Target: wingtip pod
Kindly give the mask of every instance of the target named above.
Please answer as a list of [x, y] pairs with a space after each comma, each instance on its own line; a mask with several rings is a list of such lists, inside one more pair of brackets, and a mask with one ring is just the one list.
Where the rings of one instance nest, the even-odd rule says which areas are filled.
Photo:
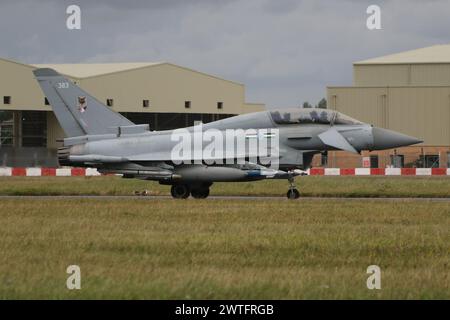
[[58, 72], [53, 69], [49, 68], [41, 68], [33, 70], [34, 75], [37, 77], [48, 77], [57, 76], [61, 75]]

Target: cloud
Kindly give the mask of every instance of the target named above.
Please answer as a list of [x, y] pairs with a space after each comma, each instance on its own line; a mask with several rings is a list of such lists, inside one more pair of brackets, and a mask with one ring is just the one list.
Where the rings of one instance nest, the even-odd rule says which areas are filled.
[[[0, 56], [30, 63], [38, 63], [136, 61], [168, 61], [247, 84], [247, 101], [265, 102], [269, 107], [298, 105], [307, 100], [315, 103], [326, 94], [326, 85], [351, 85], [352, 62], [391, 53], [447, 42], [450, 23], [445, 14], [450, 8], [448, 1], [377, 1], [382, 10], [382, 30], [370, 31], [365, 27], [367, 15], [366, 9], [373, 1], [230, 0], [226, 1], [192, 0], [121, 1], [117, 0], [83, 1], [67, 1], [45, 0], [38, 2], [29, 0], [21, 1], [5, 0], [0, 5], [0, 20], [1, 36]], [[65, 10], [68, 4], [80, 4], [82, 11], [82, 30], [70, 31], [65, 28]]]

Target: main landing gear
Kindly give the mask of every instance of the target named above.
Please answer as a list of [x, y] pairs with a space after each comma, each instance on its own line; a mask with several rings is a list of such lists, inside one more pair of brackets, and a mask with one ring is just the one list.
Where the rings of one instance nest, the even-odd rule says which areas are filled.
[[[181, 184], [176, 184], [171, 186], [171, 194], [173, 198], [178, 199], [187, 199], [190, 195], [196, 199], [204, 199], [208, 197], [210, 192], [209, 188], [212, 184], [206, 183], [197, 185], [197, 184], [193, 185], [184, 183], [179, 183]], [[300, 193], [295, 186], [294, 181], [294, 175], [289, 175], [288, 180], [290, 185], [287, 194], [286, 194], [288, 199], [293, 200], [300, 198]]]
[[288, 178], [288, 181], [290, 185], [287, 194], [287, 198], [290, 200], [294, 200], [299, 198], [300, 197], [300, 193], [295, 186], [294, 181], [294, 176], [290, 175]]
[[185, 199], [189, 197], [191, 194], [193, 198], [200, 199], [204, 199], [208, 197], [210, 192], [210, 188], [209, 190], [210, 185], [208, 184], [197, 185], [179, 184], [175, 184], [177, 185], [172, 185], [171, 190], [171, 194], [173, 198], [180, 199]]
[[173, 198], [180, 199], [185, 199], [189, 197], [191, 191], [190, 190], [189, 186], [185, 184], [179, 184], [175, 185], [172, 185], [171, 190], [171, 194]]

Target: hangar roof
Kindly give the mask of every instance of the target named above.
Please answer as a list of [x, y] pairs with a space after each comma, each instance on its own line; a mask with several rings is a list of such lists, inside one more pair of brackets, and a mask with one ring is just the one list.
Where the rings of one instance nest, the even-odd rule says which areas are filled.
[[421, 64], [444, 63], [450, 63], [450, 44], [443, 45], [436, 45], [428, 47], [407, 51], [389, 55], [379, 57], [371, 59], [359, 61], [354, 63], [354, 65], [365, 65], [388, 64]]
[[71, 76], [78, 78], [83, 78], [118, 72], [141, 68], [151, 66], [162, 64], [162, 62], [157, 62], [155, 63], [88, 63], [66, 64], [32, 64], [32, 66], [39, 68], [50, 68], [54, 69], [63, 74]]
[[4, 61], [5, 62], [19, 65], [31, 68], [51, 68], [68, 77], [80, 79], [100, 76], [120, 72], [155, 66], [166, 65], [181, 69], [187, 71], [192, 72], [206, 76], [238, 85], [243, 87], [242, 83], [222, 78], [217, 76], [192, 69], [168, 62], [153, 62], [111, 63], [89, 63], [43, 64], [27, 64], [0, 57], [0, 62]]
[[[206, 76], [242, 86], [242, 83], [226, 79], [213, 75], [178, 65], [167, 62], [137, 62], [135, 63], [82, 63], [60, 64], [31, 64], [27, 66], [38, 68], [51, 68], [67, 76], [80, 79], [99, 76], [119, 72], [161, 65], [168, 65], [185, 70]], [[2, 59], [7, 61], [6, 59]]]

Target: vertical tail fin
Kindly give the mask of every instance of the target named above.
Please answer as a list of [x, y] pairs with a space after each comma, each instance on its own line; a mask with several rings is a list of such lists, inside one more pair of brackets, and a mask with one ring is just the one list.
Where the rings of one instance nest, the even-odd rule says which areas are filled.
[[52, 69], [46, 68], [42, 68], [33, 71], [36, 78], [51, 106], [61, 126], [68, 137], [111, 133], [111, 127], [127, 126], [134, 125], [133, 123], [121, 115], [113, 111], [63, 76]]

